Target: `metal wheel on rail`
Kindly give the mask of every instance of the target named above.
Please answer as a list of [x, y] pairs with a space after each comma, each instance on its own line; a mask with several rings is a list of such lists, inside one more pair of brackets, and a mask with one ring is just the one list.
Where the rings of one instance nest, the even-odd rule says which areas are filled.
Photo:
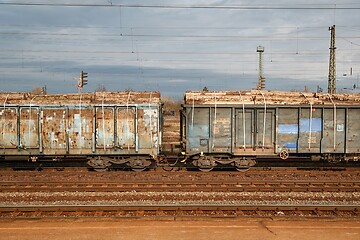
[[137, 172], [141, 172], [146, 170], [146, 167], [142, 168], [131, 168], [132, 171]]
[[234, 166], [237, 171], [244, 172], [249, 170], [252, 166], [256, 165], [257, 162], [256, 161], [254, 158], [246, 157], [239, 157], [241, 158], [237, 158], [233, 163]]
[[99, 172], [105, 172], [109, 170], [108, 168], [92, 168], [94, 171]]
[[163, 170], [167, 172], [171, 172], [174, 171], [175, 168], [173, 167], [162, 167], [162, 171]]
[[208, 172], [212, 170], [217, 164], [214, 157], [211, 156], [201, 155], [199, 157], [192, 161], [192, 163], [196, 168], [197, 166], [199, 170], [203, 172]]
[[150, 166], [152, 162], [145, 157], [139, 156], [136, 157], [128, 161], [127, 164], [134, 172], [140, 172], [145, 170]]
[[199, 167], [198, 169], [202, 172], [211, 172], [209, 171], [213, 170], [214, 167], [208, 168], [203, 168]]
[[96, 171], [107, 171], [110, 166], [112, 165], [109, 161], [105, 159], [100, 156], [95, 156], [97, 157], [91, 157], [93, 158], [89, 159], [87, 163], [91, 168], [92, 169]]
[[240, 172], [245, 172], [249, 170], [251, 168], [249, 167], [236, 167], [236, 170]]

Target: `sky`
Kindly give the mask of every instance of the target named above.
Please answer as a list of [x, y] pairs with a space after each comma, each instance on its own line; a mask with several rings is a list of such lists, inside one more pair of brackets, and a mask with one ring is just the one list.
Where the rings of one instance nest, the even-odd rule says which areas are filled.
[[84, 86], [83, 92], [95, 92], [101, 84], [109, 91], [160, 91], [162, 95], [181, 98], [185, 91], [201, 90], [206, 86], [210, 91], [223, 90], [246, 90], [256, 88], [259, 69], [259, 56], [256, 50], [258, 46], [263, 46], [265, 50], [263, 54], [263, 72], [266, 90], [293, 91], [316, 91], [318, 86], [327, 91], [329, 58], [330, 36], [329, 26], [336, 25], [337, 92], [360, 92], [353, 86], [358, 84], [360, 71], [360, 2], [353, 0], [276, 0], [246, 0], [242, 1], [188, 0], [179, 1], [151, 0], [146, 1], [134, 0], [20, 0], [11, 1], [0, 0], [0, 83], [2, 92], [32, 91], [33, 88], [46, 86], [47, 92], [52, 94], [77, 92], [76, 81], [81, 71], [88, 72], [88, 85]]

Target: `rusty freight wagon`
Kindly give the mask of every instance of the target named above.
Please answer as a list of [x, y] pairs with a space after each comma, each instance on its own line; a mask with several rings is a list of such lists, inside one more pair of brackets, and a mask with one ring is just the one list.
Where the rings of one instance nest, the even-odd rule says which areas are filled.
[[248, 168], [256, 164], [258, 159], [281, 159], [286, 160], [295, 157], [301, 157], [311, 160], [340, 161], [358, 160], [360, 150], [360, 96], [356, 94], [336, 94], [332, 95], [326, 94], [291, 92], [276, 92], [252, 90], [251, 91], [189, 92], [185, 93], [185, 101], [182, 112], [181, 132], [183, 148], [188, 159], [201, 170], [208, 171], [218, 165], [224, 164], [233, 166], [240, 170]]
[[161, 144], [161, 128], [160, 124], [161, 112], [160, 94], [156, 92], [100, 92], [94, 93], [54, 95], [33, 95], [29, 93], [0, 93], [0, 100], [1, 104], [0, 111], [0, 158], [7, 160], [23, 159], [33, 162], [71, 160], [75, 158], [83, 158], [87, 160], [89, 165], [97, 169], [103, 169], [108, 167], [112, 164], [125, 164], [136, 170], [141, 170], [149, 166], [159, 153]]

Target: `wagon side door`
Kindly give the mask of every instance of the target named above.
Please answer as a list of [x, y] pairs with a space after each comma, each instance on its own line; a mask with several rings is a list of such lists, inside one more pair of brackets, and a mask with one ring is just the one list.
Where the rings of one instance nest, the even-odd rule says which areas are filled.
[[297, 151], [298, 144], [299, 120], [299, 112], [298, 108], [279, 108], [278, 110], [277, 137], [278, 153], [282, 150], [286, 150], [292, 153], [298, 152]]
[[254, 118], [255, 116], [254, 109], [236, 109], [235, 112], [235, 135], [234, 152], [244, 152], [244, 150], [248, 149], [252, 149], [254, 145], [254, 134], [255, 130], [254, 125]]
[[0, 111], [0, 127], [1, 131], [0, 138], [0, 148], [3, 149], [16, 149], [18, 145], [17, 126], [17, 120], [18, 122], [17, 113], [17, 109], [15, 108], [6, 108], [1, 110]]
[[114, 127], [115, 129], [114, 122], [115, 117], [114, 114], [114, 108], [110, 107], [97, 107], [96, 110], [96, 128], [96, 147], [97, 151], [104, 150], [104, 151], [115, 148], [114, 147]]
[[69, 109], [69, 148], [70, 154], [78, 154], [91, 153], [93, 146], [93, 125], [94, 117], [93, 108], [89, 106], [85, 107], [80, 108], [75, 108]]
[[187, 115], [187, 147], [190, 153], [209, 152], [210, 124], [210, 113], [209, 108], [203, 107], [205, 108], [196, 107], [198, 108], [188, 108]]
[[39, 148], [39, 108], [37, 107], [23, 107], [21, 108], [20, 109], [20, 147], [27, 150], [31, 149], [35, 149]]
[[160, 140], [159, 129], [158, 121], [159, 123], [159, 112], [157, 108], [151, 107], [145, 107], [141, 108], [138, 108], [137, 113], [137, 123], [138, 139], [138, 143], [139, 153], [157, 154], [158, 152]]
[[320, 153], [320, 149], [322, 134], [322, 109], [316, 108], [300, 108], [299, 129], [299, 138], [298, 142], [299, 146], [298, 153]]
[[135, 125], [136, 115], [136, 111], [134, 107], [120, 107], [116, 109], [116, 141], [117, 147], [124, 153], [135, 153], [136, 135]]
[[340, 109], [333, 110], [335, 109], [324, 109], [324, 113], [323, 140], [321, 145], [322, 147], [322, 153], [344, 153], [345, 139], [345, 132], [346, 134], [345, 124], [346, 118], [345, 109]]
[[270, 153], [274, 153], [274, 143], [275, 135], [274, 131], [275, 127], [275, 110], [273, 109], [257, 109], [256, 112], [256, 132], [255, 141], [256, 147], [257, 149], [261, 149], [261, 151], [267, 151]]
[[348, 111], [348, 122], [346, 130], [347, 137], [346, 138], [346, 153], [359, 153], [360, 151], [360, 109], [356, 108], [349, 108]]
[[211, 139], [210, 144], [212, 152], [224, 152], [229, 153], [231, 152], [232, 138], [232, 108], [211, 108], [211, 117], [212, 121], [211, 128]]
[[67, 121], [68, 119], [67, 114], [67, 110], [64, 108], [46, 108], [46, 107], [42, 109], [42, 120], [41, 118], [42, 126], [41, 131], [43, 152], [46, 154], [62, 154], [66, 153], [67, 149]]

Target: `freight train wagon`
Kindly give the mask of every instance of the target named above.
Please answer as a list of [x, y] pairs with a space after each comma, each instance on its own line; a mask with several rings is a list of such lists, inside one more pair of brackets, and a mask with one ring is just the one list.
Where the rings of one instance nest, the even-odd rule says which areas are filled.
[[89, 165], [97, 169], [103, 169], [113, 164], [125, 164], [136, 170], [141, 170], [149, 166], [159, 153], [161, 144], [161, 112], [160, 93], [156, 92], [98, 92], [93, 93], [54, 95], [33, 95], [29, 93], [0, 93], [0, 100], [1, 104], [0, 109], [0, 159], [7, 160], [25, 160], [33, 162], [44, 161], [55, 161], [79, 159], [86, 159]]
[[360, 96], [353, 94], [337, 94], [331, 95], [327, 94], [288, 92], [275, 92], [253, 90], [237, 92], [232, 91], [214, 92], [186, 92], [181, 119], [181, 137], [183, 147], [188, 160], [203, 171], [208, 171], [220, 164], [232, 165], [240, 170], [248, 168], [256, 164], [258, 159], [286, 159], [294, 157], [302, 157], [312, 160], [341, 161], [358, 160], [360, 149]]

